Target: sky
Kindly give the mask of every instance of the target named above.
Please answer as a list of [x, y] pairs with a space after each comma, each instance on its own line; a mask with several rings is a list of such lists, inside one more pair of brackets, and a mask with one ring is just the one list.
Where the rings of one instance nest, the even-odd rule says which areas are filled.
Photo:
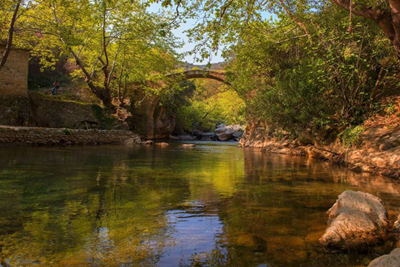
[[[195, 43], [190, 43], [188, 38], [186, 35], [185, 31], [193, 27], [196, 21], [192, 19], [190, 20], [188, 19], [186, 23], [181, 23], [179, 28], [175, 29], [172, 31], [176, 37], [180, 38], [184, 43], [183, 47], [177, 50], [178, 53], [184, 54], [188, 52], [193, 50], [195, 46]], [[199, 65], [203, 64], [212, 63], [217, 63], [224, 62], [224, 59], [221, 54], [221, 50], [216, 54], [212, 54], [211, 61], [208, 59], [198, 62], [195, 61], [195, 55], [186, 55], [183, 60], [188, 63]], [[277, 19], [276, 15], [274, 15], [268, 12], [262, 12], [261, 15], [263, 19]], [[159, 12], [162, 8], [160, 3], [155, 3], [150, 7], [150, 11], [155, 12]]]
[[[184, 42], [185, 43], [183, 47], [182, 48], [178, 50], [178, 52], [183, 53], [193, 50], [193, 49], [195, 45], [194, 43], [190, 43], [187, 37], [184, 32], [184, 31], [188, 29], [193, 25], [189, 22], [183, 24], [177, 29], [173, 30], [174, 35], [181, 38]], [[209, 60], [205, 60], [200, 62], [195, 62], [195, 60], [194, 55], [187, 55], [184, 57], [184, 61], [185, 61], [192, 64], [207, 64]], [[221, 55], [221, 53], [216, 54], [218, 55], [213, 54], [211, 59], [211, 63], [214, 63], [223, 62], [224, 60]]]
[[[186, 23], [181, 23], [179, 28], [175, 29], [172, 31], [176, 37], [180, 38], [184, 43], [183, 47], [179, 49], [178, 48], [176, 52], [184, 54], [188, 52], [193, 50], [195, 46], [195, 43], [190, 43], [188, 38], [186, 35], [185, 31], [189, 29], [194, 26], [195, 22], [195, 20], [187, 20]], [[201, 64], [205, 64], [209, 63], [208, 59], [198, 62], [195, 61], [195, 55], [185, 55], [183, 61], [184, 61], [188, 63], [199, 65]], [[215, 63], [224, 62], [224, 60], [220, 53], [216, 54], [218, 55], [213, 54], [210, 63]], [[155, 12], [159, 12], [162, 8], [160, 3], [155, 3], [150, 7], [150, 11]]]
[[[191, 28], [193, 25], [194, 21], [188, 21], [180, 26], [178, 29], [173, 30], [174, 35], [180, 38], [184, 41], [184, 46], [180, 49], [178, 49], [178, 52], [183, 53], [190, 51], [194, 49], [195, 45], [194, 43], [190, 43], [184, 31]], [[187, 55], [184, 57], [184, 61], [185, 61], [192, 64], [205, 64], [209, 63], [208, 59], [199, 62], [195, 62], [195, 55]], [[213, 54], [211, 59], [211, 63], [215, 63], [224, 62], [224, 58], [222, 57], [220, 51], [217, 55]]]

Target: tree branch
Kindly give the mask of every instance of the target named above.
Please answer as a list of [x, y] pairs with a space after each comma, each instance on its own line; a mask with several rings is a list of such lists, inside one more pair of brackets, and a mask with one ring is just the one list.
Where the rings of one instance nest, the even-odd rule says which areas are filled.
[[376, 5], [375, 7], [363, 5], [358, 3], [354, 3], [350, 0], [329, 0], [333, 3], [348, 11], [352, 10], [352, 13], [365, 18], [375, 21], [380, 27], [383, 31], [387, 38], [391, 41], [399, 59], [400, 59], [400, 4], [399, 0], [388, 0], [390, 5], [390, 9], [382, 7], [381, 5]]
[[301, 28], [302, 28], [308, 38], [311, 40], [311, 35], [307, 29], [304, 23], [299, 20], [294, 16], [292, 14], [289, 8], [289, 7], [284, 4], [283, 0], [279, 0], [283, 8], [289, 17]]
[[[370, 19], [374, 21], [379, 24], [382, 29], [387, 37], [388, 37], [392, 42], [395, 36], [395, 32], [392, 23], [392, 18], [390, 10], [382, 9], [378, 7], [374, 8], [373, 7], [360, 4], [356, 3], [352, 3], [352, 1], [348, 0], [329, 0], [333, 3], [343, 8], [348, 11], [352, 10], [352, 13], [365, 18]], [[397, 0], [390, 0], [395, 1]]]

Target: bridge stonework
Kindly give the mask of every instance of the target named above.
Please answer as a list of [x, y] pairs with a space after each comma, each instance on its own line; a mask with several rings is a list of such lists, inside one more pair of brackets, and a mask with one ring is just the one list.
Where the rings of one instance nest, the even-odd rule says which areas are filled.
[[168, 75], [168, 77], [172, 78], [176, 78], [181, 77], [187, 80], [190, 79], [211, 79], [219, 81], [228, 85], [230, 85], [226, 78], [226, 73], [224, 72], [213, 71], [199, 70], [189, 70], [187, 71], [181, 72]]

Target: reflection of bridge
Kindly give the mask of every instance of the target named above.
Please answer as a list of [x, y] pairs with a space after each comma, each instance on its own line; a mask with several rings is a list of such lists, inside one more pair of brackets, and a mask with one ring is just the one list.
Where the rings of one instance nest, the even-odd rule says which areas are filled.
[[230, 83], [226, 81], [226, 73], [224, 72], [213, 71], [197, 70], [190, 70], [188, 71], [181, 72], [168, 75], [167, 76], [167, 77], [172, 78], [177, 78], [182, 77], [185, 79], [197, 79], [201, 78], [206, 79], [211, 79], [219, 81], [228, 85], [230, 85]]

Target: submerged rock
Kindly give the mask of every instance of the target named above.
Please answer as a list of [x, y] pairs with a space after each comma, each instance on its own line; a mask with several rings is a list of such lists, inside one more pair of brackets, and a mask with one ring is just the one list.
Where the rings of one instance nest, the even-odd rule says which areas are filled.
[[138, 136], [134, 138], [127, 139], [123, 144], [127, 146], [137, 145], [141, 143], [141, 140], [139, 136]]
[[268, 245], [268, 253], [272, 255], [277, 254], [281, 255], [289, 262], [301, 261], [307, 259], [307, 244], [304, 239], [296, 236], [286, 235], [272, 237], [267, 239]]
[[263, 252], [267, 250], [267, 242], [262, 238], [256, 235], [250, 234], [243, 234], [238, 237], [235, 243], [235, 245], [246, 248], [255, 252]]
[[169, 146], [169, 144], [165, 142], [159, 142], [161, 143], [156, 143], [155, 145], [163, 147], [168, 146]]
[[369, 245], [373, 245], [385, 239], [386, 235], [386, 230], [388, 226], [388, 217], [386, 209], [383, 205], [382, 200], [375, 196], [368, 193], [351, 191], [346, 191], [339, 195], [338, 199], [334, 205], [329, 209], [327, 213], [329, 217], [328, 226], [324, 234], [319, 240], [321, 244], [329, 248], [342, 249], [362, 249]]
[[184, 135], [174, 136], [170, 135], [169, 138], [169, 139], [174, 140], [188, 141], [192, 141], [196, 140], [196, 137], [188, 135]]
[[389, 254], [384, 255], [372, 261], [368, 266], [369, 267], [400, 267], [400, 248], [396, 248]]
[[188, 148], [195, 147], [196, 147], [196, 144], [183, 144], [182, 147]]
[[152, 145], [155, 143], [151, 140], [148, 140], [143, 143], [146, 145]]

